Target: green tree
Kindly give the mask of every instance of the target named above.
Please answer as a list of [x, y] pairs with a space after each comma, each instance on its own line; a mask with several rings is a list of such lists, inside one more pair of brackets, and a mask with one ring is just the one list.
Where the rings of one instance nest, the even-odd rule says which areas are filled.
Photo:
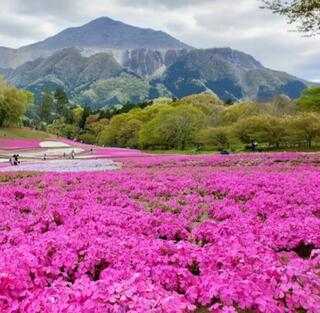
[[223, 119], [225, 108], [224, 104], [216, 95], [209, 93], [204, 93], [200, 94], [197, 94], [185, 97], [175, 103], [180, 104], [180, 103], [185, 104], [189, 104], [194, 106], [203, 112], [205, 116], [205, 122], [206, 126], [211, 127], [217, 127], [223, 123]]
[[311, 148], [313, 142], [316, 138], [320, 136], [320, 115], [317, 113], [302, 113], [297, 116], [290, 119], [289, 127], [290, 129], [290, 138], [299, 143], [302, 142], [306, 143], [309, 148]]
[[257, 134], [257, 139], [261, 142], [268, 143], [269, 146], [274, 146], [279, 149], [281, 143], [284, 142], [287, 134], [287, 130], [286, 119], [273, 116], [259, 116], [254, 118], [257, 125], [256, 129], [258, 133]]
[[137, 148], [139, 144], [139, 132], [141, 128], [142, 124], [142, 122], [136, 119], [131, 119], [126, 123], [125, 123], [121, 129], [119, 131], [117, 135], [117, 140], [119, 145], [123, 147]]
[[18, 89], [14, 87], [7, 86], [4, 80], [0, 78], [0, 126], [6, 126], [19, 125], [26, 111], [28, 106], [33, 102], [33, 97], [31, 93], [27, 91]]
[[60, 115], [61, 116], [63, 116], [67, 108], [67, 106], [69, 102], [68, 98], [63, 88], [59, 86], [60, 87], [57, 87], [55, 92], [54, 95], [55, 103], [55, 107], [56, 113]]
[[56, 119], [48, 126], [48, 131], [58, 136], [66, 137], [67, 138], [72, 139], [76, 138], [76, 137], [79, 132], [79, 128], [77, 125], [71, 124], [67, 124], [64, 117], [60, 117]]
[[122, 114], [116, 115], [112, 117], [108, 125], [99, 133], [98, 138], [98, 142], [100, 145], [109, 146], [120, 146], [119, 134], [124, 126], [129, 121], [130, 117], [128, 113], [124, 113]]
[[160, 131], [160, 127], [162, 122], [170, 113], [174, 111], [174, 109], [172, 106], [164, 105], [154, 105], [146, 109], [148, 114], [148, 119], [146, 119], [139, 133], [139, 145], [143, 148], [155, 148], [155, 147], [168, 149], [170, 148], [168, 140], [163, 135]]
[[217, 127], [215, 128], [208, 128], [200, 130], [198, 134], [197, 135], [197, 141], [202, 144], [206, 146], [212, 146], [220, 148], [225, 148], [229, 146], [230, 142], [230, 131], [228, 127]]
[[290, 24], [293, 23], [298, 23], [298, 30], [304, 32], [312, 34], [319, 33], [320, 29], [320, 1], [316, 0], [261, 0], [264, 2], [264, 6], [261, 8], [266, 8], [272, 10], [274, 13], [286, 16], [288, 19]]
[[178, 102], [180, 101], [186, 104], [199, 105], [209, 105], [207, 104], [214, 106], [219, 105], [223, 105], [223, 103], [220, 98], [216, 95], [211, 93], [203, 93], [199, 94], [196, 94], [188, 96], [187, 96], [176, 102]]
[[178, 107], [169, 109], [162, 111], [151, 121], [142, 127], [140, 135], [140, 143], [144, 146], [161, 146], [166, 149], [173, 148], [179, 148], [183, 150], [194, 141], [196, 131], [200, 128], [204, 120], [204, 115], [200, 110], [191, 105], [179, 105]]
[[286, 119], [267, 115], [262, 115], [258, 116], [253, 116], [245, 118], [239, 121], [233, 125], [233, 131], [235, 135], [239, 138], [241, 142], [247, 144], [251, 142], [252, 140], [256, 140], [260, 143], [266, 143], [270, 146], [274, 146], [279, 148], [281, 143], [285, 140], [287, 134], [286, 123]]
[[301, 111], [308, 111], [306, 112], [315, 111], [320, 111], [320, 87], [315, 87], [313, 88], [304, 90], [301, 95], [299, 99], [295, 102]]
[[251, 116], [258, 115], [259, 111], [258, 105], [254, 103], [238, 103], [231, 106], [228, 106], [224, 112], [224, 117], [223, 115], [224, 123], [226, 124], [230, 124], [234, 123], [243, 118]]
[[91, 109], [89, 107], [85, 106], [83, 109], [79, 123], [80, 130], [81, 129], [85, 129], [87, 119], [90, 115], [91, 113]]
[[42, 121], [46, 122], [46, 123], [50, 122], [51, 116], [53, 109], [53, 102], [54, 104], [53, 96], [50, 90], [46, 87], [45, 87], [39, 109], [39, 115]]
[[241, 119], [236, 123], [235, 122], [232, 126], [232, 132], [235, 137], [235, 138], [239, 139], [242, 143], [247, 144], [254, 140], [258, 140], [258, 138], [260, 134], [261, 129], [260, 120], [256, 117], [258, 116], [249, 116], [249, 117]]
[[70, 110], [70, 114], [68, 114], [67, 120], [68, 120], [72, 123], [77, 124], [75, 125], [79, 126], [82, 116], [84, 110], [85, 109], [79, 106], [75, 106]]

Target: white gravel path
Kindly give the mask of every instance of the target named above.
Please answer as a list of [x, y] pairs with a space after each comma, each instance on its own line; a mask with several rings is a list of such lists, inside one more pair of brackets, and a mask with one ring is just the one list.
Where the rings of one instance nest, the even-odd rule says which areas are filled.
[[93, 160], [55, 160], [43, 161], [35, 163], [22, 163], [17, 166], [12, 166], [0, 168], [0, 172], [4, 172], [29, 171], [52, 172], [86, 172], [101, 171], [112, 170], [120, 168], [119, 164], [107, 159], [102, 159], [98, 160], [97, 159]]

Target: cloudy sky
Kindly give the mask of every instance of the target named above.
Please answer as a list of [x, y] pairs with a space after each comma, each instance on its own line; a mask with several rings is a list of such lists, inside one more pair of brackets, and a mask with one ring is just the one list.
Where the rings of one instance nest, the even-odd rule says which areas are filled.
[[271, 12], [259, 9], [260, 0], [98, 0], [0, 0], [1, 15], [0, 22], [0, 46], [19, 47], [48, 37], [68, 27], [81, 25], [97, 17], [106, 16], [137, 26], [157, 29], [165, 31], [186, 43], [198, 48], [221, 47], [228, 46], [251, 54], [266, 66], [274, 69], [286, 71], [306, 79], [320, 81], [320, 36], [307, 38], [298, 33], [289, 31], [294, 29], [293, 25], [288, 26], [284, 18], [273, 15]]

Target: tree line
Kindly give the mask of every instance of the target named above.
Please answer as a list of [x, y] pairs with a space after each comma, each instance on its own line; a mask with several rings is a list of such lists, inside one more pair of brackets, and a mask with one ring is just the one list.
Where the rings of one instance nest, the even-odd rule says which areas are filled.
[[257, 141], [260, 147], [271, 149], [305, 147], [309, 148], [320, 143], [320, 87], [315, 87], [304, 91], [299, 99], [294, 102], [285, 96], [275, 97], [272, 101], [264, 103], [251, 102], [223, 103], [215, 94], [205, 93], [188, 96], [181, 99], [160, 98], [147, 102], [135, 104], [129, 103], [93, 111], [87, 106], [83, 107], [69, 103], [68, 97], [61, 86], [52, 92], [48, 88], [44, 88], [41, 100], [37, 105], [33, 104], [33, 95], [27, 91], [8, 86], [1, 79], [0, 84], [0, 127], [22, 125], [48, 131], [54, 134], [87, 143], [110, 146], [158, 150], [183, 150], [196, 147], [204, 149], [235, 149], [249, 144], [253, 141]]
[[84, 142], [107, 146], [125, 147], [157, 150], [168, 150], [172, 149], [181, 150], [198, 147], [205, 149], [233, 148], [246, 146], [254, 140], [266, 149], [306, 147], [310, 148], [320, 140], [320, 88], [316, 87], [305, 91], [297, 101], [291, 101], [287, 96], [279, 96], [266, 103], [249, 102], [245, 103], [225, 104], [215, 95], [207, 93], [193, 95], [179, 99], [159, 98], [147, 103], [139, 104], [129, 104], [111, 109], [107, 109], [93, 112], [88, 108], [75, 107], [70, 110], [72, 117], [68, 122], [66, 117], [58, 117], [47, 127], [50, 131], [58, 135], [76, 139]]

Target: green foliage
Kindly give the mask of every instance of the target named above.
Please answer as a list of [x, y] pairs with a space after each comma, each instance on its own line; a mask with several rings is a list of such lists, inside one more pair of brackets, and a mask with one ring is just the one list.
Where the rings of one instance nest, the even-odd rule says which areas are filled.
[[[152, 87], [150, 83], [147, 79], [142, 79], [137, 76], [123, 72], [121, 75], [111, 78], [102, 80], [98, 80], [92, 84], [91, 84], [89, 89], [83, 90], [74, 100], [80, 103], [86, 103], [94, 108], [100, 108], [106, 105], [114, 104], [121, 104], [134, 101], [135, 102], [141, 102], [149, 100], [149, 94]], [[165, 96], [170, 94], [160, 90], [158, 93]]]
[[212, 106], [223, 105], [223, 103], [219, 98], [219, 97], [214, 94], [210, 93], [202, 93], [200, 94], [196, 94], [184, 97], [180, 100], [182, 102], [186, 104], [190, 104], [200, 106]]
[[98, 138], [98, 142], [100, 145], [109, 146], [121, 146], [120, 141], [120, 136], [119, 136], [121, 129], [125, 126], [129, 119], [130, 118], [128, 113], [124, 113], [124, 114], [117, 115], [113, 117], [110, 121], [109, 125], [106, 126], [103, 131], [99, 134]]
[[304, 113], [299, 115], [292, 118], [291, 119], [289, 124], [290, 134], [291, 139], [295, 142], [303, 142], [307, 143], [308, 147], [311, 148], [313, 142], [316, 138], [320, 136], [320, 114], [316, 113]]
[[5, 82], [0, 77], [0, 127], [7, 126], [5, 127], [11, 126], [20, 125], [23, 117], [26, 111], [28, 106], [32, 103], [33, 97], [31, 93], [27, 91], [18, 89], [14, 87], [7, 86]]
[[302, 92], [301, 96], [296, 102], [301, 111], [305, 111], [308, 112], [313, 111], [320, 112], [320, 87], [313, 87], [315, 88], [308, 89]]
[[202, 111], [205, 116], [205, 120], [204, 122], [206, 126], [211, 127], [215, 127], [222, 124], [225, 110], [225, 107], [223, 103], [216, 95], [209, 93], [203, 93], [201, 94], [197, 94], [185, 97], [178, 101], [177, 100], [177, 104], [182, 103], [186, 104], [190, 104]]
[[73, 122], [73, 124], [77, 125], [78, 127], [80, 124], [84, 109], [82, 107], [78, 106], [71, 109], [71, 118]]
[[211, 128], [206, 128], [199, 131], [197, 135], [197, 141], [202, 144], [206, 146], [212, 146], [218, 148], [225, 148], [229, 147], [230, 143], [230, 129], [227, 127], [218, 127], [214, 128], [210, 127]]
[[79, 125], [80, 129], [84, 129], [86, 125], [87, 119], [90, 115], [91, 113], [91, 109], [89, 107], [85, 106], [83, 109], [79, 123]]
[[134, 114], [125, 113], [113, 117], [110, 121], [109, 125], [106, 126], [98, 136], [98, 140], [99, 144], [103, 145], [107, 145], [125, 147], [129, 147], [134, 148], [138, 147], [138, 136], [142, 123], [142, 122], [135, 118]]
[[28, 128], [1, 128], [0, 131], [0, 137], [6, 136], [7, 137], [15, 138], [20, 139], [43, 139], [48, 138], [53, 136], [49, 133], [37, 130], [35, 130]]
[[55, 103], [55, 107], [56, 113], [60, 115], [61, 117], [66, 112], [69, 101], [67, 96], [62, 87], [57, 87], [57, 88], [54, 94]]
[[54, 104], [54, 99], [52, 94], [50, 90], [46, 87], [44, 89], [42, 98], [41, 103], [39, 109], [39, 115], [42, 121], [46, 122], [46, 123], [50, 122]]
[[285, 119], [272, 116], [264, 115], [258, 116], [253, 116], [242, 119], [236, 123], [233, 127], [233, 132], [235, 135], [242, 143], [249, 144], [251, 141], [256, 140], [259, 142], [268, 143], [269, 146], [274, 146], [278, 148], [285, 137], [287, 133], [286, 130], [286, 121]]
[[66, 123], [64, 118], [56, 118], [48, 127], [48, 131], [55, 135], [72, 139], [76, 138], [76, 137], [79, 132], [79, 127], [76, 125], [72, 124], [68, 124]]
[[285, 138], [287, 135], [287, 122], [285, 118], [281, 118], [272, 116], [265, 115], [267, 116], [260, 116], [257, 118], [257, 122], [260, 123], [260, 127], [258, 127], [259, 133], [257, 137], [259, 141], [263, 142], [267, 142], [270, 146], [274, 146], [279, 149], [281, 143], [285, 140]]
[[260, 128], [260, 124], [259, 117], [253, 116], [249, 117], [248, 117], [238, 120], [237, 122], [233, 127], [233, 135], [240, 140], [243, 144], [248, 144], [254, 140], [258, 140], [256, 138], [259, 134]]
[[196, 131], [200, 128], [204, 120], [204, 115], [200, 110], [189, 104], [183, 104], [185, 105], [180, 105], [175, 108], [168, 108], [161, 110], [159, 114], [142, 128], [140, 138], [141, 145], [145, 147], [155, 146], [159, 147], [172, 148], [184, 150], [188, 145], [193, 143]]
[[320, 2], [316, 0], [262, 0], [266, 5], [262, 8], [267, 8], [273, 11], [274, 13], [287, 16], [289, 23], [298, 23], [298, 30], [304, 32], [313, 34], [315, 33], [319, 33], [320, 29]]
[[76, 139], [78, 140], [76, 141], [84, 142], [88, 144], [95, 144], [96, 140], [96, 136], [94, 134], [90, 133], [82, 133], [84, 134], [77, 135]]
[[121, 129], [118, 134], [118, 141], [120, 146], [126, 147], [137, 148], [139, 145], [139, 132], [141, 128], [142, 124], [142, 122], [138, 120], [133, 118], [128, 121]]
[[[182, 151], [190, 149], [194, 149], [194, 145], [200, 144], [206, 148], [240, 149], [254, 140], [258, 142], [259, 146], [272, 148], [312, 146], [320, 137], [320, 115], [316, 113], [302, 113], [298, 111], [298, 106], [286, 96], [275, 97], [271, 102], [259, 103], [238, 103], [226, 105], [215, 95], [208, 93], [197, 94], [179, 99], [173, 99], [161, 97], [151, 102], [142, 102], [138, 104], [128, 103], [111, 108], [107, 108], [93, 112], [87, 107], [76, 106], [69, 108], [61, 90], [56, 92], [55, 103], [61, 98], [65, 104], [65, 118], [56, 113], [54, 121], [48, 126], [50, 132], [57, 135], [79, 140], [87, 143], [111, 146], [151, 149], [156, 150], [160, 149]], [[299, 100], [313, 99], [312, 104], [317, 102], [314, 98], [318, 97], [318, 89], [314, 88], [305, 92]], [[47, 108], [47, 103], [51, 101], [52, 95], [48, 89], [44, 92], [42, 104]], [[49, 122], [54, 115], [48, 115]], [[315, 103], [313, 110], [318, 109]]]
[[155, 116], [150, 121], [143, 125], [140, 132], [139, 139], [140, 146], [144, 148], [150, 148], [161, 147], [167, 149], [172, 148], [169, 143], [167, 138], [165, 138], [165, 134], [161, 134], [161, 124], [165, 119], [174, 109], [173, 107], [164, 105], [166, 106], [156, 108], [158, 109]]
[[258, 113], [258, 105], [254, 103], [240, 103], [227, 107], [224, 113], [223, 119], [225, 124], [232, 124], [240, 120], [249, 116], [257, 115]]

